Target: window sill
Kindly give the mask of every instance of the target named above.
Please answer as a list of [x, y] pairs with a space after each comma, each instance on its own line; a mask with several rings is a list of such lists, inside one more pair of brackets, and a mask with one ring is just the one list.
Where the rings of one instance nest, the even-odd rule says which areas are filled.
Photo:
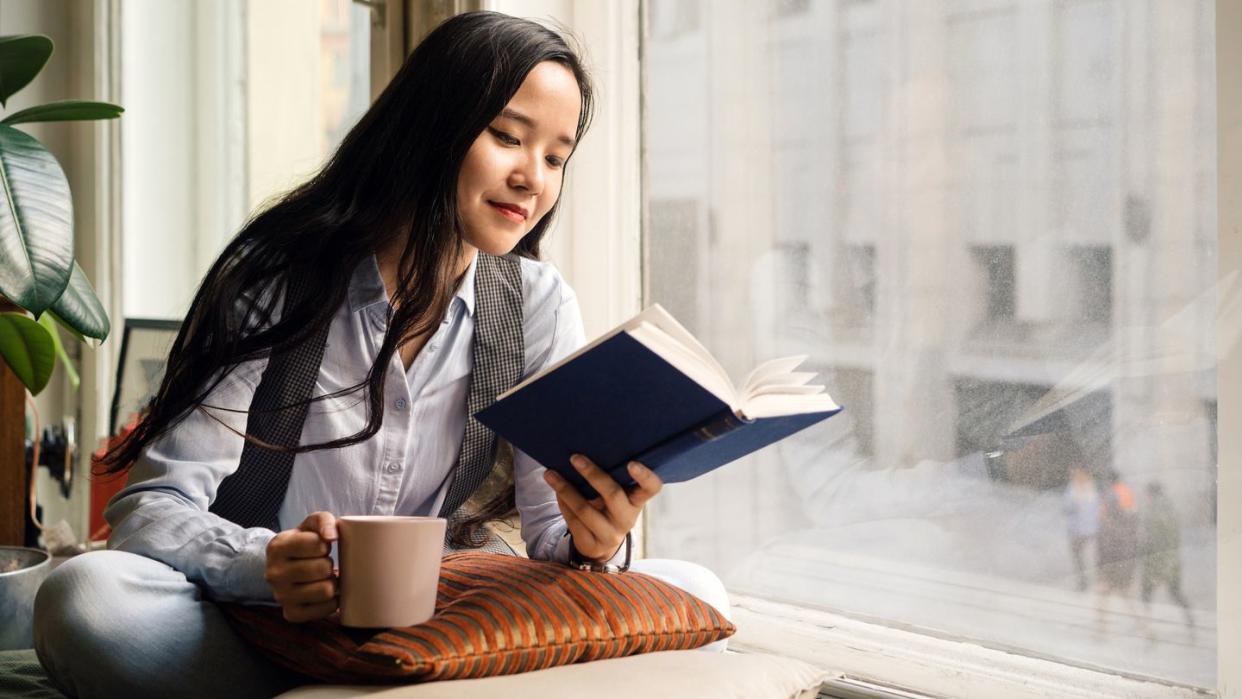
[[1041, 698], [1050, 696], [1087, 698], [1114, 697], [1174, 699], [1213, 696], [1211, 691], [1125, 676], [1012, 653], [967, 642], [947, 640], [850, 618], [834, 613], [795, 606], [743, 595], [732, 595], [733, 619], [739, 630], [729, 642], [729, 649], [741, 652], [762, 652], [799, 659], [826, 670], [835, 678], [826, 691], [838, 684], [852, 688], [851, 696], [917, 697], [922, 696]]

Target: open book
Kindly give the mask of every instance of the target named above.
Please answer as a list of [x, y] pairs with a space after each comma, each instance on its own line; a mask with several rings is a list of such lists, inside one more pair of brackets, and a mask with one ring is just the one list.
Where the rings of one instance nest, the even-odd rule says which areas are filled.
[[836, 414], [840, 409], [820, 385], [813, 384], [814, 373], [796, 371], [806, 356], [772, 360], [757, 366], [738, 387], [699, 341], [657, 303], [570, 356], [500, 395], [494, 404], [474, 414], [478, 420], [543, 465], [560, 473], [589, 498], [596, 494], [568, 463], [572, 453], [584, 453], [625, 487], [634, 484], [625, 467], [633, 459], [653, 469], [666, 482], [687, 481]]

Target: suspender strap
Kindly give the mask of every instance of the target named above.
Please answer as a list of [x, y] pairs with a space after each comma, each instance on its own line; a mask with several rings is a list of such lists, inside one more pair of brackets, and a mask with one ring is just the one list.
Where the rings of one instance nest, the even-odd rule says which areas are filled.
[[467, 418], [460, 456], [439, 516], [450, 518], [488, 476], [495, 462], [497, 441], [494, 434], [475, 419], [475, 414], [492, 404], [497, 396], [518, 383], [524, 368], [525, 356], [523, 331], [522, 294], [519, 259], [491, 256], [480, 252], [477, 261], [475, 296], [473, 362], [468, 401]]
[[[468, 399], [468, 415], [460, 453], [440, 515], [450, 518], [486, 479], [494, 464], [497, 442], [495, 435], [472, 416], [493, 402], [496, 396], [518, 383], [525, 363], [520, 265], [517, 258], [495, 257], [479, 252], [475, 280], [475, 328], [472, 352], [473, 364]], [[298, 347], [272, 356], [253, 397], [246, 433], [275, 445], [293, 447], [299, 443], [308, 405], [302, 402], [311, 397], [322, 361], [329, 325]], [[222, 481], [209, 511], [245, 527], [264, 527], [279, 531], [278, 515], [290, 480], [295, 454], [271, 450], [246, 441], [237, 470]], [[290, 299], [305, 291], [300, 287], [291, 290]]]
[[[325, 348], [330, 323], [297, 347], [271, 355], [251, 402], [246, 433], [265, 442], [284, 447], [296, 447], [299, 442], [308, 407], [306, 400], [311, 397]], [[238, 469], [222, 481], [209, 511], [245, 527], [265, 527], [278, 532], [278, 513], [287, 489], [295, 454], [266, 448], [247, 440], [244, 444]], [[290, 283], [286, 310], [290, 309], [294, 299], [301, 299], [307, 293], [309, 280], [295, 280]]]

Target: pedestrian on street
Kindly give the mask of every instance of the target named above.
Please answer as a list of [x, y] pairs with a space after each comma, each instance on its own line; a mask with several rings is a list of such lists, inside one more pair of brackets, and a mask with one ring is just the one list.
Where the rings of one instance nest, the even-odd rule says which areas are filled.
[[1094, 478], [1081, 464], [1074, 467], [1064, 494], [1064, 509], [1068, 522], [1069, 543], [1077, 577], [1077, 590], [1084, 591], [1088, 589], [1087, 562], [1087, 550], [1099, 531], [1100, 517], [1100, 501], [1099, 494]]
[[1191, 641], [1195, 639], [1195, 628], [1190, 605], [1180, 587], [1180, 527], [1175, 509], [1160, 483], [1153, 481], [1146, 486], [1148, 498], [1142, 519], [1141, 534], [1142, 567], [1141, 574], [1141, 597], [1145, 611], [1149, 612], [1152, 594], [1157, 588], [1164, 587], [1168, 589], [1170, 597], [1182, 608]]
[[1101, 637], [1107, 636], [1107, 609], [1110, 597], [1115, 594], [1120, 597], [1141, 625], [1145, 626], [1145, 618], [1140, 612], [1132, 591], [1138, 553], [1138, 515], [1136, 501], [1132, 490], [1121, 478], [1116, 470], [1110, 468], [1106, 474], [1106, 486], [1100, 508], [1100, 523], [1097, 536], [1099, 573], [1098, 582], [1097, 630]]

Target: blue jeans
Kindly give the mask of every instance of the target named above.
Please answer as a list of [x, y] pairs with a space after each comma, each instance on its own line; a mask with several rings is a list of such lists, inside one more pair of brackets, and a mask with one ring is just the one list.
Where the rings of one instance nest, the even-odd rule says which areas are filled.
[[[73, 557], [52, 572], [39, 590], [35, 601], [34, 634], [37, 653], [50, 678], [68, 695], [80, 697], [170, 697], [195, 696], [239, 698], [272, 696], [310, 681], [265, 660], [234, 633], [223, 613], [185, 575], [158, 561], [126, 552], [100, 551]], [[634, 570], [657, 576], [694, 594], [729, 616], [729, 606], [722, 582], [707, 569], [689, 562], [651, 559], [634, 562]], [[723, 641], [707, 646], [705, 650], [724, 651]]]

